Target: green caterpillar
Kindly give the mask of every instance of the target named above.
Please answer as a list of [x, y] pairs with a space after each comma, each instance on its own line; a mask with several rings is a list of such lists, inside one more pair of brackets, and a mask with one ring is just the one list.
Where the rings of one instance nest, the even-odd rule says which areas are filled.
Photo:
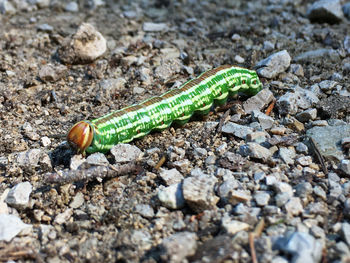
[[146, 135], [152, 130], [162, 130], [168, 127], [174, 122], [179, 125], [183, 125], [188, 122], [193, 114], [205, 115], [208, 114], [213, 103], [218, 106], [225, 104], [228, 97], [236, 94], [242, 92], [248, 95], [254, 95], [262, 89], [262, 85], [255, 71], [242, 68], [225, 65], [216, 68], [203, 73], [198, 77], [187, 82], [178, 88], [173, 89], [160, 96], [153, 97], [140, 103], [110, 113], [102, 117], [89, 121], [85, 120], [77, 123], [71, 128], [67, 136], [67, 140], [71, 146], [81, 153], [108, 152], [115, 144], [129, 142], [135, 139]]

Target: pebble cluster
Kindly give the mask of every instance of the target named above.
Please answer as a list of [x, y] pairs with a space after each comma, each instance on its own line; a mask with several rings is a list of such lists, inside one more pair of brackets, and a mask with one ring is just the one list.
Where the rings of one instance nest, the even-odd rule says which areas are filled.
[[[110, 1], [0, 0], [0, 107], [0, 261], [11, 262], [170, 262], [348, 262], [350, 258], [350, 61], [350, 4], [340, 0], [318, 0], [308, 4], [301, 0], [219, 1]], [[180, 128], [174, 127], [154, 133], [134, 142], [114, 146], [108, 154], [96, 153], [88, 156], [76, 155], [65, 141], [65, 135], [71, 125], [82, 119], [91, 119], [164, 92], [209, 69], [224, 64], [232, 64], [256, 70], [265, 88], [252, 98], [238, 96], [223, 107], [215, 109], [203, 120], [195, 120]]]

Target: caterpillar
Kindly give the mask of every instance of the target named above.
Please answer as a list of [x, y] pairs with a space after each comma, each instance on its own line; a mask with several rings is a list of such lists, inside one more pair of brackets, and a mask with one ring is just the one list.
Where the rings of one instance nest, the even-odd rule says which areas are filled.
[[241, 92], [250, 95], [255, 95], [262, 89], [262, 85], [255, 71], [228, 65], [224, 65], [205, 72], [177, 88], [171, 90], [159, 96], [153, 97], [144, 101], [139, 104], [135, 104], [112, 112], [104, 116], [90, 121], [84, 120], [77, 123], [72, 127], [68, 133], [67, 138], [68, 143], [79, 153], [85, 154], [85, 152], [89, 153], [100, 152], [104, 153], [111, 149], [115, 144], [129, 142], [136, 138], [143, 137], [153, 130], [162, 130], [168, 127], [174, 122], [178, 125], [183, 125], [187, 123], [193, 114], [206, 115], [208, 114], [213, 104], [217, 106], [224, 105], [229, 97]]

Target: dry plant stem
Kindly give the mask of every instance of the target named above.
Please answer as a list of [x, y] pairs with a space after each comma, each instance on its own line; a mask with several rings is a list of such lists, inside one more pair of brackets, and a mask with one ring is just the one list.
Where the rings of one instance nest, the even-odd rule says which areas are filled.
[[157, 164], [154, 168], [157, 170], [159, 170], [161, 166], [165, 163], [166, 159], [166, 155], [163, 155]]
[[269, 116], [271, 113], [275, 105], [276, 101], [277, 100], [273, 100], [266, 110], [265, 113], [265, 114]]
[[318, 160], [321, 165], [322, 169], [325, 174], [328, 174], [328, 170], [325, 164], [325, 163], [324, 159], [317, 146], [317, 145], [313, 139], [314, 138], [311, 138], [309, 139], [310, 143], [311, 147], [312, 147], [315, 154]]
[[115, 166], [110, 165], [108, 166], [94, 166], [87, 169], [75, 170], [64, 171], [61, 173], [50, 173], [46, 174], [46, 179], [45, 179], [47, 183], [57, 183], [61, 184], [80, 181], [89, 181], [93, 180], [97, 178], [109, 178], [129, 173], [135, 172], [140, 170], [140, 165], [135, 162], [131, 162], [126, 164]]

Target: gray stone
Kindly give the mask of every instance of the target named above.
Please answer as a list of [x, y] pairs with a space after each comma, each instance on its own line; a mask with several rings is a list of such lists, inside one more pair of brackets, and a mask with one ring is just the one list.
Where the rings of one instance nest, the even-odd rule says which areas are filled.
[[339, 0], [320, 0], [315, 2], [314, 2], [307, 11], [307, 15], [310, 20], [318, 22], [335, 23], [342, 21], [343, 17], [344, 17], [343, 14], [341, 5]]
[[174, 168], [169, 170], [161, 168], [160, 171], [159, 175], [162, 179], [168, 186], [176, 183], [180, 183], [183, 179], [183, 175], [178, 171]]
[[229, 195], [234, 189], [238, 188], [239, 184], [239, 183], [235, 178], [231, 177], [229, 178], [228, 178], [222, 183], [218, 189], [218, 194], [223, 202], [227, 203], [228, 201]]
[[316, 95], [316, 94], [309, 90], [303, 89], [298, 86], [295, 86], [294, 91], [295, 92], [288, 92], [279, 98], [277, 102], [277, 107], [280, 113], [284, 115], [287, 114], [296, 114], [298, 109], [299, 108], [304, 109], [308, 109], [313, 106], [317, 104], [319, 100]]
[[334, 126], [314, 127], [308, 130], [307, 130], [306, 134], [308, 137], [313, 139], [317, 146], [319, 151], [325, 158], [333, 160], [339, 162], [344, 159], [342, 149], [340, 144], [341, 140], [345, 137], [350, 137], [350, 125], [341, 125], [339, 126]]
[[245, 112], [249, 114], [250, 113], [254, 110], [258, 110], [259, 111], [265, 107], [271, 102], [274, 100], [274, 96], [272, 92], [268, 89], [264, 89], [259, 92], [259, 93], [252, 97], [251, 97], [244, 102], [243, 104], [243, 108]]
[[71, 158], [70, 163], [70, 169], [73, 170], [77, 170], [79, 166], [85, 162], [87, 160], [80, 154], [76, 154], [78, 155], [75, 155]]
[[341, 235], [343, 239], [347, 244], [349, 247], [350, 245], [350, 224], [346, 222], [343, 222], [342, 224], [341, 231]]
[[308, 153], [308, 149], [307, 145], [303, 144], [305, 143], [298, 142], [300, 143], [297, 143], [296, 147], [296, 151], [299, 153], [306, 154]]
[[73, 214], [73, 209], [71, 208], [69, 208], [64, 211], [65, 212], [60, 213], [57, 215], [56, 216], [54, 220], [55, 223], [60, 225], [66, 223], [67, 223]]
[[108, 78], [110, 79], [105, 79], [100, 81], [99, 84], [99, 91], [102, 95], [109, 99], [113, 97], [115, 94], [119, 92], [125, 88], [126, 80], [123, 78]]
[[158, 190], [158, 195], [157, 193], [158, 198], [162, 204], [163, 205], [168, 208], [173, 209], [178, 209], [183, 207], [185, 203], [185, 201], [183, 195], [182, 187], [182, 183], [176, 183], [178, 184], [173, 184], [165, 188], [162, 188]]
[[261, 132], [257, 131], [259, 132], [255, 132], [247, 134], [246, 139], [247, 142], [255, 142], [260, 144], [266, 141], [267, 138], [270, 137], [268, 133], [266, 132]]
[[239, 152], [242, 156], [246, 157], [251, 156], [249, 157], [266, 160], [272, 155], [270, 151], [257, 143], [250, 142], [249, 144], [244, 145], [240, 146], [239, 151]]
[[282, 160], [287, 164], [294, 164], [294, 159], [296, 155], [294, 148], [292, 148], [280, 147], [279, 151], [279, 155]]
[[344, 203], [344, 209], [343, 211], [345, 216], [349, 218], [350, 218], [350, 198], [347, 198], [345, 202]]
[[41, 24], [37, 26], [38, 31], [48, 32], [52, 32], [54, 29], [51, 25], [45, 24]]
[[318, 50], [313, 50], [302, 53], [294, 57], [294, 61], [299, 62], [318, 61], [321, 59], [327, 59], [332, 61], [333, 62], [338, 62], [340, 61], [340, 57], [338, 52], [336, 50], [332, 49], [316, 49]]
[[274, 119], [271, 117], [259, 111], [255, 110], [253, 111], [252, 112], [252, 120], [254, 121], [258, 121], [260, 125], [263, 130], [268, 129], [269, 129], [273, 126], [274, 122]]
[[299, 164], [303, 166], [309, 166], [312, 162], [312, 157], [310, 156], [303, 156], [296, 159], [297, 164]]
[[31, 149], [31, 150], [20, 152], [17, 157], [17, 163], [21, 166], [28, 167], [33, 166], [37, 166], [39, 162], [42, 152], [40, 149]]
[[169, 29], [166, 23], [157, 23], [149, 22], [145, 22], [143, 25], [143, 30], [146, 32], [156, 32], [167, 31]]
[[323, 240], [325, 239], [325, 234], [324, 230], [320, 227], [316, 225], [313, 225], [310, 230], [310, 232], [315, 238], [319, 238]]
[[93, 166], [108, 166], [109, 164], [109, 163], [105, 155], [102, 153], [97, 152], [90, 155], [86, 158], [86, 162]]
[[244, 222], [243, 222], [236, 220], [232, 220], [229, 215], [226, 214], [221, 220], [221, 223], [224, 230], [229, 234], [233, 235], [240, 231], [243, 231], [249, 229], [250, 225]]
[[31, 225], [23, 223], [21, 219], [18, 217], [14, 215], [0, 214], [0, 241], [4, 241], [9, 242], [17, 235], [22, 231], [25, 230], [30, 229], [33, 227]]
[[310, 234], [301, 232], [295, 232], [291, 235], [280, 239], [277, 239], [274, 245], [279, 249], [284, 251], [293, 255], [293, 257], [291, 262], [296, 263], [302, 263], [307, 262], [314, 263], [319, 262], [322, 256], [322, 244], [312, 236]]
[[302, 198], [307, 198], [312, 192], [313, 191], [312, 186], [309, 182], [302, 182], [297, 185], [295, 189], [296, 189], [296, 195]]
[[154, 216], [154, 211], [152, 207], [150, 205], [146, 204], [137, 204], [135, 208], [135, 211], [142, 216], [146, 218], [153, 218]]
[[266, 192], [260, 191], [258, 191], [258, 192], [254, 194], [254, 199], [258, 206], [264, 206], [268, 205], [268, 203], [270, 199], [270, 194]]
[[338, 84], [338, 82], [331, 80], [325, 80], [319, 83], [319, 85], [320, 89], [327, 94], [331, 94], [331, 92]]
[[343, 11], [344, 15], [348, 18], [350, 18], [350, 2], [349, 2], [345, 4], [344, 3], [342, 10], [343, 8]]
[[139, 14], [135, 11], [131, 10], [128, 10], [123, 12], [124, 17], [128, 18], [129, 19], [133, 19], [137, 17], [138, 15]]
[[290, 66], [291, 58], [287, 50], [283, 50], [278, 52], [271, 55], [265, 59], [259, 62], [256, 66], [256, 68], [258, 68], [257, 72], [259, 76], [267, 78], [273, 78], [277, 76], [279, 74], [283, 72]]
[[24, 208], [28, 207], [30, 195], [32, 191], [32, 185], [28, 182], [21, 182], [23, 183], [19, 183], [12, 188], [11, 189], [8, 194], [6, 198], [6, 203], [10, 205], [11, 206], [18, 208]]
[[139, 148], [133, 145], [127, 144], [116, 144], [111, 150], [111, 152], [115, 159], [116, 163], [121, 163], [134, 161], [139, 159], [143, 153], [142, 152]]
[[289, 72], [295, 75], [300, 77], [304, 77], [304, 71], [302, 65], [298, 64], [291, 64], [289, 70]]
[[303, 207], [301, 201], [299, 197], [292, 197], [284, 206], [288, 214], [292, 216], [296, 216], [302, 213], [303, 211]]
[[167, 262], [172, 262], [176, 263], [185, 262], [187, 257], [194, 255], [196, 251], [197, 247], [197, 236], [195, 233], [187, 232], [181, 232], [172, 235], [164, 239], [161, 245], [165, 249], [165, 254], [161, 255], [162, 261]]
[[66, 4], [64, 8], [65, 11], [70, 12], [74, 12], [74, 13], [79, 11], [79, 7], [77, 3], [75, 2], [70, 2]]
[[312, 120], [316, 119], [317, 115], [317, 109], [313, 108], [309, 109], [308, 109], [297, 114], [296, 117], [300, 122], [309, 122], [307, 121]]
[[[350, 54], [350, 36], [348, 35], [347, 35], [344, 40], [344, 47], [347, 53]], [[349, 6], [349, 19], [350, 17], [350, 1], [347, 5]]]
[[2, 14], [6, 14], [6, 15], [10, 14], [14, 14], [16, 13], [16, 9], [15, 8], [11, 3], [10, 1], [6, 0], [0, 0], [0, 13]]
[[247, 126], [237, 124], [232, 122], [229, 122], [224, 125], [223, 124], [222, 131], [223, 133], [232, 134], [239, 138], [245, 139], [245, 138], [249, 133], [253, 132], [253, 129]]
[[75, 209], [81, 207], [84, 203], [85, 199], [84, 201], [84, 196], [82, 192], [78, 192], [74, 197], [72, 201], [69, 205], [69, 207]]
[[203, 175], [198, 176], [193, 176], [185, 178], [183, 182], [183, 192], [184, 198], [189, 206], [192, 210], [198, 213], [202, 212], [208, 209], [213, 209], [218, 201], [219, 201], [219, 197], [216, 196], [214, 192], [214, 187], [217, 182], [217, 178], [213, 176]]
[[66, 39], [58, 51], [59, 57], [64, 63], [68, 64], [89, 63], [94, 61], [105, 53], [107, 49], [107, 44], [106, 40], [101, 33], [96, 30], [91, 24], [86, 23], [82, 23], [75, 34], [70, 38]]
[[350, 175], [350, 160], [347, 160], [345, 159], [341, 161], [339, 165], [339, 169], [343, 171], [346, 175]]

